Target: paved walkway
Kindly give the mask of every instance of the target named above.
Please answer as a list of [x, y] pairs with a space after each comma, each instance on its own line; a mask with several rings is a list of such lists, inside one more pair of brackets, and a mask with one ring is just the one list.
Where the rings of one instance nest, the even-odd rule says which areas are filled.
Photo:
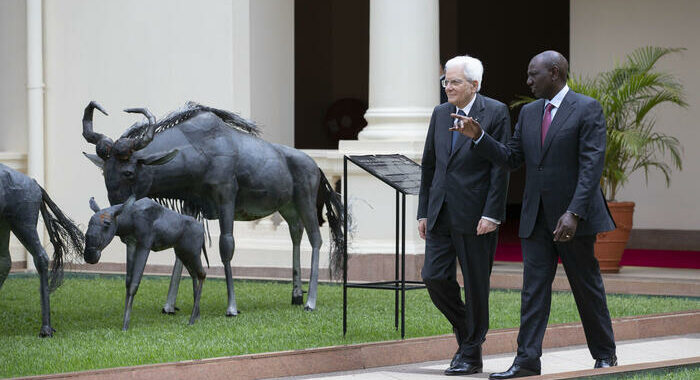
[[[617, 342], [617, 353], [619, 365], [637, 364], [695, 357], [700, 356], [700, 334], [690, 334], [686, 335]], [[442, 372], [448, 367], [448, 360], [387, 367], [383, 367], [354, 371], [291, 377], [284, 379], [312, 379], [345, 380], [354, 379], [371, 380], [422, 379], [446, 379]], [[542, 374], [550, 374], [591, 369], [594, 363], [586, 346], [575, 346], [571, 347], [544, 350], [542, 358]], [[504, 371], [512, 364], [514, 353], [484, 357], [484, 373], [459, 378], [487, 378], [489, 373]]]

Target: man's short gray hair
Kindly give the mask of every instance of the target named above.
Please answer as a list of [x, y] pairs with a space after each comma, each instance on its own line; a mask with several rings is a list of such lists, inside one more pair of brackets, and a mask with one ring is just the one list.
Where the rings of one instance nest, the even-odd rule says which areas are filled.
[[480, 91], [484, 69], [482, 64], [480, 60], [470, 56], [466, 55], [462, 56], [457, 56], [447, 61], [445, 65], [445, 71], [452, 67], [462, 66], [466, 79], [470, 81], [478, 81], [477, 92]]

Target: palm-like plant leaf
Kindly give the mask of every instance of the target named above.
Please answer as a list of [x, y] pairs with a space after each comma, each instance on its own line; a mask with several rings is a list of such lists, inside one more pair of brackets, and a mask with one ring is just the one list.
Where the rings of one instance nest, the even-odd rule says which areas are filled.
[[654, 71], [656, 63], [666, 55], [681, 52], [683, 48], [642, 47], [629, 54], [624, 63], [616, 65], [612, 70], [601, 73], [594, 79], [572, 76], [568, 83], [572, 90], [593, 97], [601, 103], [607, 124], [607, 147], [601, 184], [608, 199], [614, 200], [620, 187], [626, 183], [633, 172], [643, 170], [647, 182], [649, 173], [653, 170], [660, 171], [669, 185], [673, 168], [682, 170], [682, 148], [677, 138], [654, 131], [655, 121], [651, 113], [658, 105], [666, 103], [684, 107], [689, 106], [684, 98], [682, 84], [671, 74]]

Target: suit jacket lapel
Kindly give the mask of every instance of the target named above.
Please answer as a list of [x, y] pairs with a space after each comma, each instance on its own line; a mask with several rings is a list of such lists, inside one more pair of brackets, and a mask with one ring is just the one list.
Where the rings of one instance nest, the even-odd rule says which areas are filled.
[[[475, 118], [482, 123], [485, 106], [484, 108], [483, 98], [477, 93], [473, 104], [471, 109], [467, 116]], [[451, 153], [450, 158], [454, 156], [465, 144], [468, 140], [471, 141], [469, 138], [459, 133], [454, 149]], [[466, 149], [470, 149], [468, 148], [472, 145], [468, 143]]]
[[572, 95], [572, 91], [570, 89], [564, 98], [551, 123], [543, 144], [540, 158], [540, 162], [550, 146], [555, 135], [560, 130], [567, 118], [568, 118], [575, 108], [575, 102]]
[[448, 109], [445, 122], [443, 122], [444, 124], [439, 126], [441, 139], [440, 143], [439, 143], [442, 148], [439, 154], [444, 154], [446, 158], [446, 162], [450, 158], [451, 154], [452, 131], [449, 131], [449, 128], [452, 127], [453, 121], [452, 117], [448, 116], [452, 113], [456, 112], [456, 107], [452, 105], [449, 106]]

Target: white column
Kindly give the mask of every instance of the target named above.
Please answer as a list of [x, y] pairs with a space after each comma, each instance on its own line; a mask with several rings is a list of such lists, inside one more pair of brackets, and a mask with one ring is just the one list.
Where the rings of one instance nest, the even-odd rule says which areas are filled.
[[[44, 167], [44, 105], [43, 56], [42, 0], [27, 0], [26, 5], [27, 29], [27, 106], [28, 138], [28, 151], [27, 174], [43, 186], [45, 178]], [[32, 255], [27, 251], [26, 260], [28, 271], [35, 271]], [[40, 238], [43, 238], [43, 229], [40, 223], [37, 228]]]
[[[365, 115], [368, 123], [356, 141], [345, 140], [339, 142], [339, 153], [348, 155], [365, 154], [399, 153], [420, 163], [432, 109], [439, 103], [439, 0], [370, 0], [370, 52], [369, 107]], [[349, 254], [386, 254], [393, 255], [395, 242], [395, 191], [391, 188], [350, 163], [348, 169], [348, 204], [354, 221], [353, 240], [349, 248]], [[406, 255], [423, 254], [425, 242], [418, 237], [416, 216], [417, 208], [417, 197], [409, 196], [406, 200]]]
[[44, 182], [44, 103], [43, 94], [44, 90], [43, 73], [43, 59], [42, 0], [27, 0], [27, 100], [28, 142], [28, 158], [27, 173], [42, 186]]
[[424, 141], [432, 110], [439, 100], [438, 80], [439, 76], [439, 0], [370, 0], [370, 59], [369, 82], [369, 108], [365, 115], [368, 124], [359, 135], [359, 140], [395, 140]]

